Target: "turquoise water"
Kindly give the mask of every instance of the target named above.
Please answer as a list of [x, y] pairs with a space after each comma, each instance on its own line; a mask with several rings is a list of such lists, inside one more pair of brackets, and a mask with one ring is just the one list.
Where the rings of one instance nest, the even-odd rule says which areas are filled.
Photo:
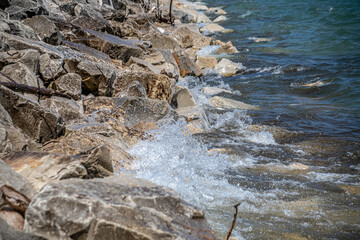
[[[263, 0], [251, 1], [221, 1], [207, 0], [209, 6], [223, 6], [228, 13], [229, 20], [221, 23], [225, 28], [233, 29], [234, 33], [219, 35], [215, 37], [225, 41], [231, 40], [241, 52], [231, 58], [235, 61], [240, 62], [249, 69], [247, 73], [224, 80], [235, 89], [240, 90], [243, 94], [242, 99], [267, 109], [266, 117], [257, 116], [259, 121], [272, 121], [277, 118], [276, 124], [288, 127], [292, 129], [324, 134], [330, 136], [350, 139], [356, 141], [360, 141], [360, 1], [337, 1], [333, 0], [313, 1], [308, 0], [298, 1], [287, 1], [283, 0], [267, 1]], [[254, 42], [260, 38], [265, 38], [270, 41]]]

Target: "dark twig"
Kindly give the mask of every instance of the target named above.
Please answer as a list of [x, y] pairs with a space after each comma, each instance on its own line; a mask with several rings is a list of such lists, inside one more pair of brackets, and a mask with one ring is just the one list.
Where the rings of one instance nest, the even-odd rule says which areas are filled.
[[174, 21], [173, 17], [172, 16], [172, 6], [173, 0], [170, 0], [169, 13], [169, 20], [171, 25], [173, 25]]
[[234, 204], [235, 210], [235, 212], [233, 221], [231, 226], [225, 238], [225, 240], [228, 240], [230, 237], [233, 229], [236, 223], [236, 221], [238, 213], [238, 206], [241, 204], [236, 204], [235, 206]]
[[38, 95], [51, 97], [52, 96], [57, 96], [69, 99], [71, 99], [71, 97], [69, 95], [55, 91], [55, 90], [43, 88], [34, 87], [23, 84], [18, 83], [3, 73], [1, 71], [0, 74], [2, 75], [11, 81], [12, 82], [0, 82], [0, 85], [2, 85], [14, 91], [26, 92], [27, 93], [38, 94]]

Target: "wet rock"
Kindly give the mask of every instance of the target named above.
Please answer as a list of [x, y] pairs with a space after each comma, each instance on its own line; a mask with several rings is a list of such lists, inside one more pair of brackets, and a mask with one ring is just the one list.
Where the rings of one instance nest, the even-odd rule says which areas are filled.
[[255, 42], [269, 42], [274, 40], [271, 38], [253, 38], [252, 40]]
[[188, 88], [187, 87], [183, 87], [177, 86], [177, 89], [175, 95], [174, 93], [173, 101], [177, 107], [178, 108], [180, 108], [194, 106], [196, 105], [194, 100]]
[[119, 76], [118, 76], [114, 82], [113, 86], [114, 92], [113, 91], [114, 96], [124, 91], [122, 90], [127, 88], [126, 87], [135, 82], [141, 83], [145, 89], [148, 97], [154, 99], [165, 100], [170, 103], [173, 93], [173, 89], [175, 85], [175, 81], [166, 76], [161, 74], [157, 74], [147, 71], [148, 72], [143, 71], [139, 71], [135, 72], [131, 71], [126, 71]]
[[72, 100], [62, 98], [53, 96], [55, 97], [48, 98], [45, 100], [41, 101], [41, 105], [49, 109], [53, 112], [58, 114], [64, 119], [66, 123], [77, 120], [80, 121], [85, 119], [85, 116], [82, 110], [81, 106], [78, 105], [78, 103]]
[[235, 63], [230, 60], [223, 58], [215, 67], [216, 72], [221, 75], [227, 77], [231, 76], [246, 68], [240, 63]]
[[7, 240], [45, 240], [45, 238], [40, 237], [33, 234], [27, 233], [26, 233], [23, 231], [18, 231], [8, 224], [6, 222], [3, 218], [0, 217], [0, 239]]
[[212, 21], [216, 23], [219, 22], [226, 21], [227, 19], [227, 17], [222, 15], [220, 16], [219, 16], [214, 20]]
[[91, 93], [96, 95], [105, 96], [111, 96], [112, 92], [112, 85], [116, 77], [116, 73], [112, 66], [108, 64], [102, 63], [98, 63], [87, 61], [81, 61], [76, 67], [76, 73], [80, 75], [82, 79], [82, 88], [85, 93]]
[[191, 75], [199, 77], [203, 75], [204, 75], [200, 68], [189, 58], [187, 54], [180, 50], [173, 53], [173, 56], [175, 60], [176, 61], [180, 71], [180, 75], [183, 77], [188, 76], [186, 75]]
[[254, 106], [238, 101], [227, 98], [219, 97], [220, 96], [215, 96], [209, 100], [209, 102], [213, 107], [227, 109], [246, 109], [257, 110], [258, 108]]
[[0, 25], [0, 32], [5, 32], [9, 34], [14, 35], [28, 39], [37, 40], [36, 36], [32, 28], [24, 24], [19, 21], [15, 20], [1, 20]]
[[218, 62], [216, 58], [212, 57], [208, 57], [198, 56], [197, 59], [196, 64], [202, 69], [212, 69], [216, 67], [214, 66], [216, 66]]
[[41, 106], [36, 102], [34, 102], [29, 99], [25, 98], [21, 95], [10, 90], [0, 85], [0, 102], [11, 117], [14, 125], [20, 128], [26, 134], [31, 138], [39, 142], [43, 143], [57, 137], [62, 135], [64, 130], [63, 119], [58, 115], [53, 113], [47, 109]]
[[214, 33], [223, 31], [225, 28], [215, 23], [210, 23], [212, 24], [206, 25], [206, 26], [201, 28], [200, 30], [201, 32], [205, 32]]
[[33, 49], [28, 49], [26, 50], [11, 50], [7, 52], [1, 52], [0, 55], [0, 69], [9, 64], [16, 63], [21, 63], [25, 65], [35, 74], [37, 74], [39, 70], [39, 61], [40, 55], [38, 51]]
[[219, 15], [226, 15], [227, 13], [222, 9], [218, 7], [212, 7], [210, 8], [205, 12], [209, 13], [213, 13]]
[[[7, 223], [15, 229], [21, 231], [23, 230], [24, 222], [24, 218], [20, 213], [9, 207], [5, 205], [5, 206], [0, 208], [0, 218], [4, 219]], [[0, 236], [1, 238], [1, 234], [0, 232]]]
[[24, 19], [22, 22], [27, 25], [31, 27], [39, 38], [40, 39], [47, 43], [54, 45], [58, 45], [61, 43], [62, 37], [58, 29], [54, 23], [46, 17], [42, 15], [38, 15], [31, 18]]
[[226, 53], [229, 54], [236, 53], [239, 51], [233, 46], [231, 41], [226, 42], [228, 43], [222, 45], [217, 49], [216, 54]]
[[41, 75], [43, 79], [47, 81], [54, 80], [61, 75], [64, 74], [64, 69], [62, 68], [63, 60], [64, 59], [56, 59], [52, 58], [52, 56], [47, 53], [40, 55], [40, 60], [39, 62], [40, 68], [39, 70]]
[[73, 99], [78, 100], [81, 98], [81, 92], [82, 94], [81, 87], [81, 83], [82, 79], [81, 76], [75, 73], [67, 73], [51, 83], [50, 87], [55, 90], [66, 94], [72, 97]]
[[209, 37], [204, 36], [199, 33], [194, 32], [192, 31], [187, 27], [182, 27], [177, 29], [173, 32], [171, 34], [178, 42], [182, 48], [187, 48], [191, 47], [202, 48], [202, 47], [210, 45], [211, 42], [211, 38]]
[[[26, 231], [39, 234], [49, 238], [70, 237], [77, 239], [119, 239], [123, 238], [130, 239], [140, 238], [153, 239], [210, 239], [216, 237], [207, 225], [202, 211], [181, 200], [175, 192], [169, 189], [157, 186], [146, 181], [122, 175], [110, 178], [89, 180], [67, 180], [46, 185], [31, 203], [26, 215], [25, 226]], [[52, 214], [43, 214], [47, 212]]]
[[233, 93], [229, 90], [215, 87], [205, 87], [200, 90], [206, 94], [213, 95], [221, 93]]
[[78, 33], [79, 39], [76, 41], [103, 52], [110, 56], [113, 59], [118, 59], [124, 61], [128, 61], [131, 56], [136, 57], [142, 57], [143, 53], [143, 49], [138, 46], [146, 47], [142, 41], [134, 40], [122, 39], [113, 35], [108, 34], [95, 31], [88, 29], [84, 29]]
[[[34, 87], [38, 87], [42, 88], [44, 86], [42, 80], [38, 79], [37, 78], [35, 74], [25, 65], [19, 62], [17, 63], [12, 64], [5, 66], [2, 70], [2, 72], [11, 78], [18, 83], [23, 84]], [[0, 76], [0, 81], [3, 82], [8, 82], [11, 81], [2, 76]]]

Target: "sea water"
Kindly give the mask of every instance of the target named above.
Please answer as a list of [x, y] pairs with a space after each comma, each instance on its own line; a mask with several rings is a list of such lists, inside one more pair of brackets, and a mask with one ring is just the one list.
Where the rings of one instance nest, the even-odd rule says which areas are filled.
[[[239, 50], [238, 54], [216, 56], [214, 46], [200, 50], [201, 55], [211, 55], [219, 58], [226, 57], [245, 66], [245, 72], [224, 79], [210, 70], [201, 81], [194, 78], [185, 78], [180, 84], [189, 87], [198, 106], [204, 109], [206, 117], [202, 121], [207, 130], [203, 133], [190, 135], [184, 121], [178, 120], [151, 132], [155, 138], [141, 141], [132, 148], [131, 152], [137, 159], [132, 166], [135, 175], [174, 189], [187, 201], [204, 209], [208, 221], [221, 237], [225, 236], [233, 219], [234, 205], [239, 204], [239, 213], [233, 235], [240, 239], [360, 239], [360, 1], [311, 0], [293, 1], [278, 0], [270, 1], [260, 0], [228, 1], [206, 0], [208, 7], [222, 5], [224, 10], [228, 12], [228, 20], [220, 24], [227, 28], [234, 29], [233, 33], [213, 36], [223, 41], [231, 41]], [[212, 108], [208, 101], [213, 95], [203, 93], [201, 89], [208, 86], [217, 87], [233, 91], [216, 94], [257, 106], [261, 110], [229, 110]]]

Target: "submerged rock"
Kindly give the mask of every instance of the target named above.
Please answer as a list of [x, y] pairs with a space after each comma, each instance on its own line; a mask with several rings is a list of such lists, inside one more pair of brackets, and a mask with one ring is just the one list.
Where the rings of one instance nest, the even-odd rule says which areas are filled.
[[228, 109], [246, 109], [257, 110], [258, 108], [254, 106], [238, 101], [227, 98], [219, 97], [220, 96], [215, 96], [209, 100], [209, 103], [214, 107]]
[[206, 25], [206, 26], [201, 28], [200, 31], [203, 32], [209, 32], [211, 33], [220, 32], [224, 30], [225, 30], [225, 28], [221, 26], [220, 25], [215, 23], [210, 23], [212, 24]]
[[90, 180], [64, 180], [60, 182], [46, 185], [32, 201], [26, 213], [25, 222], [25, 230], [49, 238], [96, 239], [197, 239], [216, 239], [212, 232], [208, 227], [202, 211], [181, 200], [175, 192], [167, 188], [158, 186], [144, 180], [136, 179], [124, 175], [109, 178]]

